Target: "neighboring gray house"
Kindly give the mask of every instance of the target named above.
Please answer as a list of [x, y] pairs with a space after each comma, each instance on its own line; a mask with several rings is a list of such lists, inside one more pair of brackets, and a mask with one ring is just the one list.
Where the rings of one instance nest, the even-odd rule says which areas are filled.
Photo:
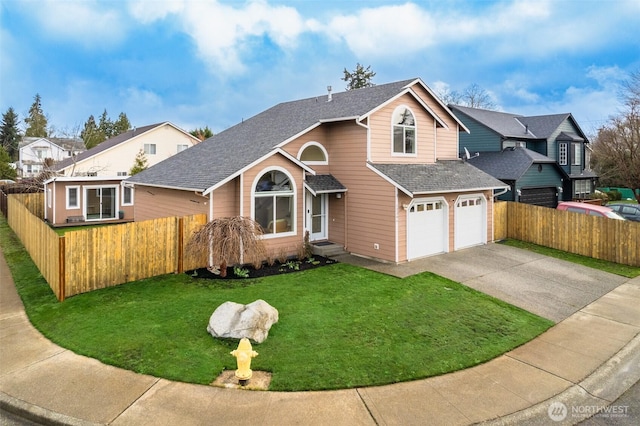
[[451, 109], [470, 131], [470, 134], [460, 133], [460, 157], [469, 157], [468, 162], [508, 184], [512, 190], [499, 197], [504, 200], [517, 201], [551, 207], [555, 207], [559, 201], [588, 198], [595, 188], [596, 174], [588, 168], [589, 142], [586, 136], [570, 113], [536, 116], [528, 116], [453, 105], [449, 105]]

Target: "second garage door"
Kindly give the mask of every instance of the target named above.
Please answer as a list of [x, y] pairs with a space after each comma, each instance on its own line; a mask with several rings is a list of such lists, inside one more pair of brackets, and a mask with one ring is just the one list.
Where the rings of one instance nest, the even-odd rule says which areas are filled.
[[459, 197], [455, 205], [455, 250], [468, 247], [487, 243], [487, 223], [486, 219], [487, 203], [484, 197], [480, 194], [476, 195]]
[[523, 203], [532, 204], [546, 207], [555, 208], [557, 207], [557, 191], [556, 187], [542, 187], [540, 188], [522, 188], [520, 197], [519, 201]]

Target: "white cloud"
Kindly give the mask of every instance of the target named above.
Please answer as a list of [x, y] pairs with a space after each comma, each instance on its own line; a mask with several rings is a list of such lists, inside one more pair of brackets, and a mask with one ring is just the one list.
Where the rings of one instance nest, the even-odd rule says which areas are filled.
[[366, 8], [353, 15], [342, 15], [333, 17], [322, 29], [330, 38], [343, 40], [357, 56], [400, 56], [413, 53], [434, 44], [438, 29], [437, 23], [428, 12], [411, 3], [397, 6], [383, 6], [376, 8]]
[[36, 2], [28, 1], [23, 4], [25, 11], [35, 19], [33, 25], [45, 30], [50, 37], [69, 40], [86, 45], [110, 45], [121, 41], [124, 37], [125, 30], [121, 14], [117, 10], [117, 4], [92, 0], [83, 1], [63, 0], [40, 0]]
[[132, 15], [142, 23], [147, 24], [173, 13], [182, 24], [182, 30], [193, 39], [199, 56], [211, 69], [228, 74], [244, 71], [243, 56], [250, 52], [252, 37], [268, 36], [279, 48], [288, 49], [296, 46], [298, 36], [305, 30], [306, 25], [295, 8], [284, 6], [273, 6], [262, 0], [256, 0], [237, 7], [215, 1], [205, 2], [201, 1], [191, 2], [173, 1], [162, 5], [151, 13], [147, 13], [147, 3], [141, 1], [131, 4]]
[[169, 14], [177, 14], [183, 11], [185, 3], [183, 0], [166, 0], [149, 2], [145, 0], [134, 0], [129, 5], [129, 11], [134, 18], [141, 23], [148, 24], [158, 20], [166, 18]]

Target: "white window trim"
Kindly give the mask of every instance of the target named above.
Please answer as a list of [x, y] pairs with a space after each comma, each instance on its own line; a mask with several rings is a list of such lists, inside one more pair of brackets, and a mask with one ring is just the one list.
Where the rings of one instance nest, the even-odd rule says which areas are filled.
[[328, 153], [322, 144], [314, 141], [309, 141], [304, 144], [299, 150], [296, 158], [301, 161], [301, 157], [306, 148], [313, 146], [317, 146], [323, 153], [325, 157], [325, 161], [305, 161], [302, 163], [309, 165], [329, 165], [329, 158]]
[[[391, 144], [390, 148], [392, 156], [397, 157], [405, 157], [414, 158], [418, 156], [418, 120], [416, 115], [413, 110], [409, 107], [405, 105], [400, 105], [394, 109], [391, 115], [391, 126], [390, 130], [391, 136]], [[404, 152], [400, 153], [394, 151], [394, 128], [396, 125], [393, 119], [396, 113], [399, 109], [405, 109], [409, 111], [412, 115], [414, 119], [414, 135], [415, 139], [414, 144], [414, 153], [408, 153]], [[404, 126], [405, 128], [411, 126]]]
[[190, 147], [189, 144], [177, 144], [177, 153], [179, 153], [189, 148]]
[[83, 215], [87, 222], [97, 222], [109, 220], [113, 220], [118, 218], [118, 212], [120, 209], [120, 196], [119, 185], [83, 185], [83, 191], [84, 199], [87, 200], [86, 194], [88, 190], [95, 189], [100, 189], [115, 188], [115, 207], [114, 211], [115, 215], [113, 218], [88, 219], [87, 208], [87, 202], [83, 203]]
[[[121, 206], [132, 206], [134, 203], [134, 188], [125, 186], [122, 187], [121, 196]], [[129, 189], [131, 193], [131, 202], [126, 204], [125, 199], [125, 193], [127, 189]]]
[[[255, 203], [256, 191], [255, 189], [261, 177], [266, 173], [272, 171], [279, 171], [283, 173], [288, 177], [292, 187], [293, 192], [286, 192], [287, 195], [292, 194], [293, 199], [291, 216], [292, 220], [292, 230], [287, 232], [265, 234], [261, 235], [263, 239], [268, 239], [295, 236], [297, 233], [297, 188], [297, 184], [289, 171], [282, 167], [278, 166], [271, 166], [263, 169], [257, 174], [252, 183], [251, 190], [251, 218], [255, 221]], [[267, 191], [271, 195], [286, 194], [283, 192], [281, 193], [277, 191]]]
[[[143, 145], [143, 153], [146, 155], [156, 155], [157, 153], [157, 148], [156, 144], [150, 143], [146, 143], [144, 144]], [[153, 147], [153, 153], [149, 151], [151, 151], [151, 147]], [[146, 148], [148, 147], [149, 149]]]
[[577, 166], [581, 165], [581, 155], [580, 143], [574, 142], [572, 143], [571, 144], [571, 149], [572, 153], [571, 164], [573, 166]]
[[564, 142], [563, 142], [559, 144], [559, 146], [558, 163], [563, 166], [569, 165], [568, 164], [568, 143]]
[[[66, 195], [66, 208], [67, 210], [74, 209], [79, 209], [81, 206], [81, 195], [80, 186], [78, 185], [73, 185], [71, 186], [66, 186], [66, 191], [65, 189]], [[72, 189], [76, 189], [76, 199], [77, 205], [74, 206], [70, 205], [70, 198], [69, 194]]]

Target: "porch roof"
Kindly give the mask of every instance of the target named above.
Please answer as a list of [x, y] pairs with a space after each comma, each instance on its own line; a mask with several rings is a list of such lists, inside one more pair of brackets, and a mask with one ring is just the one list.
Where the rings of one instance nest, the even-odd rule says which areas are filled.
[[331, 193], [346, 192], [347, 188], [338, 181], [333, 175], [329, 174], [324, 174], [322, 175], [307, 175], [305, 179], [305, 186], [314, 196], [318, 194], [327, 193]]

